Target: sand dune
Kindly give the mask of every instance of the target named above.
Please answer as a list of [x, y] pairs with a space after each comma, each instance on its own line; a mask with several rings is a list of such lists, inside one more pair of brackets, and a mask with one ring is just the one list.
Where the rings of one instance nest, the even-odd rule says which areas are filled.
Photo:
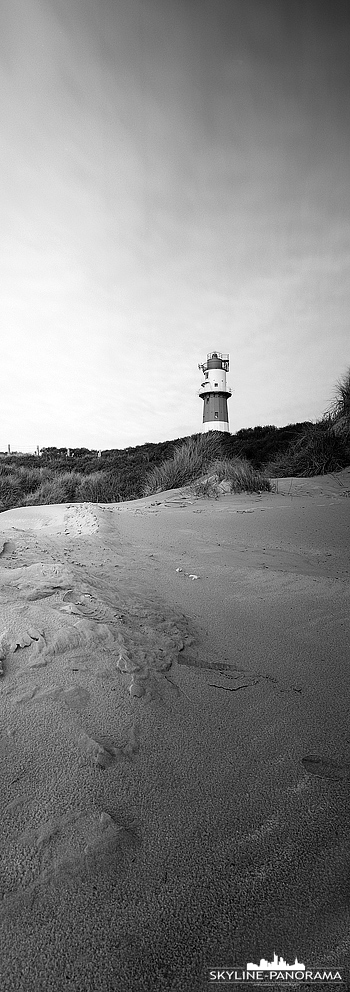
[[0, 514], [0, 690], [1, 734], [0, 976], [2, 990], [175, 990], [205, 990], [210, 966], [245, 965], [248, 960], [270, 959], [275, 949], [287, 959], [328, 966], [347, 963], [349, 926], [348, 881], [350, 755], [348, 737], [349, 683], [349, 551], [350, 471], [338, 476], [280, 481], [275, 494], [222, 496], [217, 500], [196, 500], [186, 489], [117, 505], [71, 504], [16, 509]]

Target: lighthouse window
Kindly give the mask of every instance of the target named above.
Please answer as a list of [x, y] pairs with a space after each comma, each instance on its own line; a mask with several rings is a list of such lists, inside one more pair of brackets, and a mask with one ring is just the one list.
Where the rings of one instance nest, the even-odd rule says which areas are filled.
[[215, 412], [214, 415], [214, 419], [218, 419], [219, 415], [218, 412]]
[[209, 401], [209, 396], [207, 396], [206, 398], [206, 402], [208, 405]]
[[218, 387], [218, 383], [216, 382], [213, 384], [217, 387]]

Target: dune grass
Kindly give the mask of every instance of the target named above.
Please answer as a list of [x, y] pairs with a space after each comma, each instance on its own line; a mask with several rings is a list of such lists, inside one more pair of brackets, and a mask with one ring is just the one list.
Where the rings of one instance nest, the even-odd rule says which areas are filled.
[[39, 487], [26, 498], [27, 505], [56, 504], [66, 502], [98, 502], [102, 503], [117, 502], [121, 499], [118, 489], [118, 479], [103, 471], [86, 474], [74, 471], [56, 474], [48, 473], [42, 479]]
[[333, 402], [329, 412], [329, 416], [334, 434], [350, 444], [350, 366], [347, 371], [339, 378], [336, 384]]
[[12, 465], [8, 466], [5, 462], [0, 463], [0, 510], [5, 510], [17, 505], [22, 505], [27, 502], [28, 496], [36, 490], [40, 484], [40, 468], [31, 469], [21, 465]]
[[326, 474], [332, 472], [337, 472], [350, 465], [350, 367], [336, 384], [333, 401], [328, 411], [315, 423], [306, 424], [305, 430], [284, 452], [276, 456], [266, 464], [266, 472], [272, 478], [293, 476], [300, 477], [308, 477]]
[[264, 473], [255, 470], [246, 459], [238, 458], [229, 459], [222, 456], [222, 435], [218, 432], [209, 432], [190, 438], [174, 452], [172, 457], [150, 471], [147, 476], [143, 492], [144, 496], [171, 489], [179, 488], [184, 485], [192, 485], [192, 490], [195, 495], [212, 496], [218, 495], [219, 491], [218, 486], [224, 480], [229, 481], [231, 492], [253, 492], [270, 489], [270, 484]]
[[293, 476], [300, 477], [310, 477], [339, 471], [349, 464], [349, 457], [346, 453], [342, 440], [334, 431], [332, 425], [329, 420], [324, 419], [308, 427], [304, 433], [286, 451], [277, 456], [266, 465], [266, 471], [272, 478]]
[[8, 471], [6, 464], [0, 467], [0, 511], [24, 505], [30, 506], [34, 505], [55, 504], [69, 502], [97, 502], [104, 503], [120, 501], [120, 479], [112, 472], [97, 471], [87, 474], [77, 471], [55, 472], [46, 468], [26, 469], [19, 465]]
[[214, 479], [218, 486], [223, 481], [229, 483], [229, 488], [231, 493], [270, 491], [271, 487], [269, 479], [263, 471], [254, 469], [251, 463], [245, 458], [222, 459], [214, 462], [209, 466], [208, 475]]
[[206, 434], [202, 434], [191, 437], [174, 451], [173, 456], [150, 470], [147, 474], [143, 489], [143, 495], [147, 496], [165, 490], [176, 488], [189, 483], [200, 477], [212, 460], [220, 455], [220, 432], [211, 432]]

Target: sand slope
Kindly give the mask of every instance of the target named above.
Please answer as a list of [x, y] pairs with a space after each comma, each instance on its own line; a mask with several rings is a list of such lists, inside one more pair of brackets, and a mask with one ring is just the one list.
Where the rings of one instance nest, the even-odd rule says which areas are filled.
[[348, 872], [350, 752], [348, 739], [349, 687], [349, 560], [350, 471], [314, 480], [283, 480], [274, 494], [195, 500], [186, 489], [113, 506], [69, 504], [11, 510], [0, 515], [0, 748], [1, 752], [0, 973], [3, 990], [98, 989], [205, 990], [209, 966], [240, 965], [274, 954], [328, 967], [347, 961], [349, 924]]

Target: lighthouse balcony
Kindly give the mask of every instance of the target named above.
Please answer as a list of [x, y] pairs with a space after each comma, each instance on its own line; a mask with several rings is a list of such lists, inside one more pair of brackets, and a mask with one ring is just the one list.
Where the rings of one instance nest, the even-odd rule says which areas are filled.
[[221, 387], [222, 386], [216, 387], [208, 382], [206, 382], [198, 391], [198, 395], [202, 398], [209, 394], [214, 394], [212, 393], [223, 395], [229, 398], [232, 394], [232, 389], [226, 386], [225, 388]]

